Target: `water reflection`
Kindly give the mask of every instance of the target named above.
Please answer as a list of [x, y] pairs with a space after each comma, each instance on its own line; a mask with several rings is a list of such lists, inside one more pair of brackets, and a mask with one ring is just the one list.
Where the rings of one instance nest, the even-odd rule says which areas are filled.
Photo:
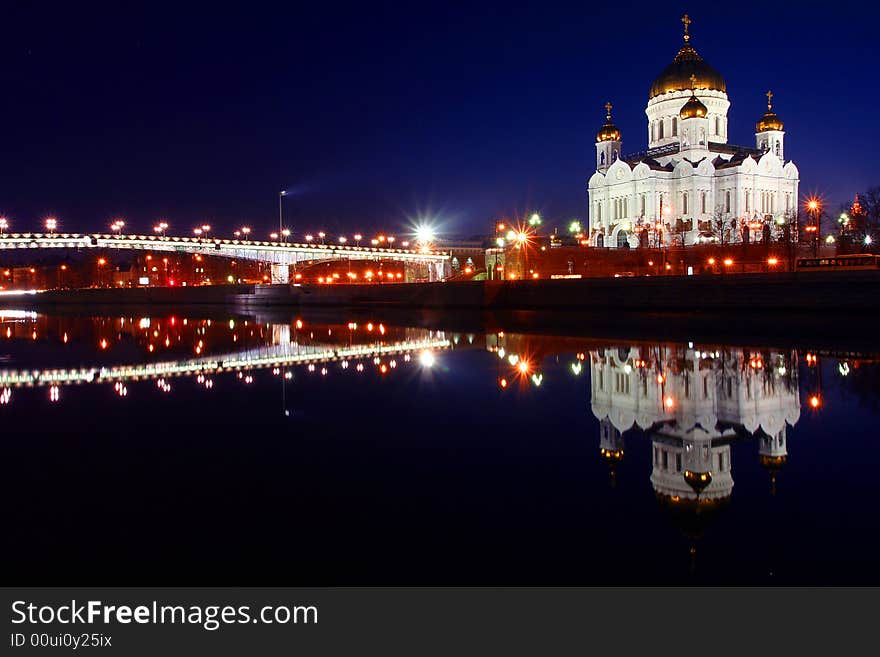
[[[597, 338], [580, 335], [536, 335], [484, 327], [445, 329], [442, 321], [405, 322], [373, 317], [259, 319], [253, 316], [138, 315], [85, 317], [0, 309], [0, 418], [8, 436], [48, 427], [37, 440], [5, 442], [9, 462], [27, 466], [9, 475], [29, 490], [44, 490], [34, 482], [63, 481], [75, 471], [98, 489], [110, 486], [127, 490], [110, 512], [130, 514], [125, 495], [157, 494], [127, 528], [155, 553], [165, 554], [171, 541], [155, 528], [168, 522], [197, 556], [179, 567], [199, 572], [205, 552], [228, 558], [225, 506], [246, 508], [237, 521], [251, 524], [228, 554], [247, 554], [241, 573], [282, 568], [294, 556], [324, 574], [311, 584], [340, 583], [339, 571], [355, 582], [364, 573], [404, 573], [394, 583], [448, 583], [422, 575], [423, 558], [481, 584], [480, 573], [500, 572], [490, 583], [521, 582], [499, 569], [531, 568], [528, 584], [616, 582], [614, 573], [582, 572], [584, 562], [598, 563], [611, 551], [623, 556], [650, 535], [658, 565], [643, 565], [639, 581], [669, 581], [669, 568], [658, 562], [700, 549], [700, 569], [715, 573], [714, 582], [734, 576], [716, 541], [712, 558], [704, 556], [714, 536], [745, 547], [759, 521], [787, 536], [799, 537], [805, 517], [829, 530], [815, 537], [814, 560], [841, 531], [872, 530], [876, 495], [869, 487], [873, 448], [867, 438], [879, 412], [880, 371], [871, 352], [816, 351], [805, 345], [784, 348]], [[12, 560], [28, 559], [40, 501], [7, 512], [24, 537], [4, 548]], [[194, 531], [194, 512], [176, 504], [180, 491], [204, 490], [225, 498]], [[826, 467], [829, 442], [847, 421], [850, 452], [837, 456], [843, 476]], [[855, 520], [822, 508], [817, 495], [831, 490], [863, 513]], [[356, 560], [338, 550], [369, 534], [370, 559]], [[291, 541], [278, 517], [297, 517], [310, 541]], [[782, 501], [790, 512], [760, 521], [768, 505]], [[100, 547], [100, 537], [80, 536], [85, 555]], [[393, 549], [418, 542], [413, 562]], [[150, 471], [162, 470], [164, 487], [157, 488]], [[214, 472], [212, 464], [229, 460], [229, 470]], [[272, 532], [275, 542], [247, 538]], [[735, 557], [746, 564], [755, 551]], [[80, 505], [94, 504], [84, 492]], [[363, 528], [349, 535], [347, 525]]]
[[624, 433], [636, 428], [651, 440], [653, 467], [651, 481], [658, 498], [665, 503], [677, 505], [710, 506], [723, 502], [731, 496], [734, 487], [730, 444], [737, 440], [754, 440], [762, 463], [774, 473], [787, 459], [787, 430], [798, 422], [801, 413], [795, 351], [753, 351], [725, 348], [707, 350], [691, 346], [631, 346], [590, 352], [592, 412], [599, 421], [599, 453], [614, 467], [624, 456]]
[[[307, 324], [300, 318], [287, 323], [257, 323], [247, 319], [214, 320], [171, 317], [53, 317], [22, 310], [0, 310], [0, 325], [6, 338], [4, 362], [29, 361], [28, 367], [0, 369], [0, 404], [10, 404], [13, 388], [49, 387], [49, 401], [60, 402], [62, 386], [89, 384], [111, 384], [120, 397], [129, 396], [128, 382], [154, 379], [158, 389], [168, 394], [173, 391], [172, 378], [190, 376], [207, 389], [214, 388], [214, 376], [232, 372], [243, 385], [253, 384], [255, 371], [269, 370], [284, 381], [293, 378], [291, 368], [302, 368], [307, 372], [328, 376], [330, 368], [362, 372], [369, 366], [383, 375], [396, 371], [399, 363], [430, 367], [434, 361], [433, 350], [450, 349], [451, 343], [443, 331], [390, 327], [383, 323]], [[51, 349], [60, 345], [73, 349], [87, 345], [97, 345], [97, 350], [79, 349], [72, 354]], [[39, 343], [40, 351], [15, 348], [31, 341]], [[71, 361], [71, 356], [80, 360], [77, 366], [61, 367], [62, 363]]]

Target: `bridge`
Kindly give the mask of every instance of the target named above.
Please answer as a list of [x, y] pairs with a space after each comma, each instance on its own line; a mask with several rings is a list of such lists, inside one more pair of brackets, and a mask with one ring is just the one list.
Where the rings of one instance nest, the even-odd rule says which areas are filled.
[[345, 244], [301, 243], [203, 237], [182, 237], [157, 235], [52, 233], [0, 233], [0, 249], [110, 249], [170, 252], [209, 255], [271, 263], [272, 283], [290, 283], [290, 266], [306, 261], [347, 260], [387, 260], [427, 266], [429, 281], [438, 281], [448, 277], [450, 270], [450, 254], [426, 249], [416, 250], [353, 246]]
[[441, 334], [430, 335], [427, 331], [425, 337], [384, 344], [377, 343], [347, 346], [301, 345], [294, 342], [253, 348], [242, 351], [169, 361], [134, 363], [122, 365], [90, 366], [69, 369], [19, 370], [0, 370], [0, 389], [10, 388], [111, 383], [190, 376], [217, 374], [236, 371], [307, 366], [337, 362], [347, 365], [349, 360], [359, 360], [379, 358], [401, 354], [407, 356], [415, 352], [451, 349], [453, 343]]

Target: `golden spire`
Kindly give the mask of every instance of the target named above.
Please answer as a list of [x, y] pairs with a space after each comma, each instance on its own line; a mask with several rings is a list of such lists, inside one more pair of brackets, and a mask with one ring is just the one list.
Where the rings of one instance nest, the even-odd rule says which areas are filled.
[[681, 21], [684, 25], [684, 40], [687, 45], [690, 39], [689, 30], [689, 26], [692, 22], [687, 13], [682, 17]]
[[768, 112], [772, 110], [772, 99], [773, 95], [772, 91], [768, 90], [766, 94], [768, 101]]
[[611, 113], [612, 105], [610, 101], [609, 101], [605, 103], [606, 115], [606, 120], [610, 122], [611, 120]]
[[695, 91], [697, 87], [697, 80], [696, 75], [692, 73], [690, 77], [692, 91], [695, 95]]

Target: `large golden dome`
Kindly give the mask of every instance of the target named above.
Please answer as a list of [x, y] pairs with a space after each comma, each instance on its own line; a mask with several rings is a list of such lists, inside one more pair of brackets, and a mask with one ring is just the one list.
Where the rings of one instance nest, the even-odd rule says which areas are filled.
[[[651, 85], [649, 97], [652, 98], [669, 92], [693, 89], [708, 89], [726, 92], [726, 83], [722, 75], [705, 61], [689, 43], [690, 39], [689, 30], [690, 19], [686, 16], [681, 20], [685, 24], [684, 45], [679, 51], [673, 60], [658, 76]], [[692, 87], [691, 76], [696, 78], [696, 87]]]
[[772, 92], [768, 90], [767, 95], [768, 99], [767, 112], [763, 115], [762, 119], [757, 122], [756, 127], [756, 132], [777, 131], [781, 131], [784, 129], [784, 125], [782, 121], [775, 112], [772, 111]]

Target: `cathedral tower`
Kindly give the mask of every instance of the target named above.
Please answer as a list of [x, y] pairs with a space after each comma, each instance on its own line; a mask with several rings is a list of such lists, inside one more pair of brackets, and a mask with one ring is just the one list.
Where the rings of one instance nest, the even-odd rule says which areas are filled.
[[614, 124], [611, 119], [611, 114], [612, 104], [608, 101], [605, 106], [606, 112], [606, 121], [598, 132], [596, 139], [596, 170], [605, 173], [611, 164], [619, 158], [621, 153], [621, 133]]
[[771, 152], [782, 160], [784, 160], [784, 125], [778, 115], [772, 111], [772, 92], [768, 91], [766, 95], [768, 100], [767, 105], [767, 111], [762, 118], [756, 125], [756, 137], [757, 147], [767, 151]]
[[681, 125], [679, 141], [680, 145], [680, 152], [691, 161], [695, 162], [709, 155], [708, 142], [709, 127], [708, 108], [696, 96], [696, 76], [691, 74], [692, 92], [691, 97], [680, 110], [679, 115]]

